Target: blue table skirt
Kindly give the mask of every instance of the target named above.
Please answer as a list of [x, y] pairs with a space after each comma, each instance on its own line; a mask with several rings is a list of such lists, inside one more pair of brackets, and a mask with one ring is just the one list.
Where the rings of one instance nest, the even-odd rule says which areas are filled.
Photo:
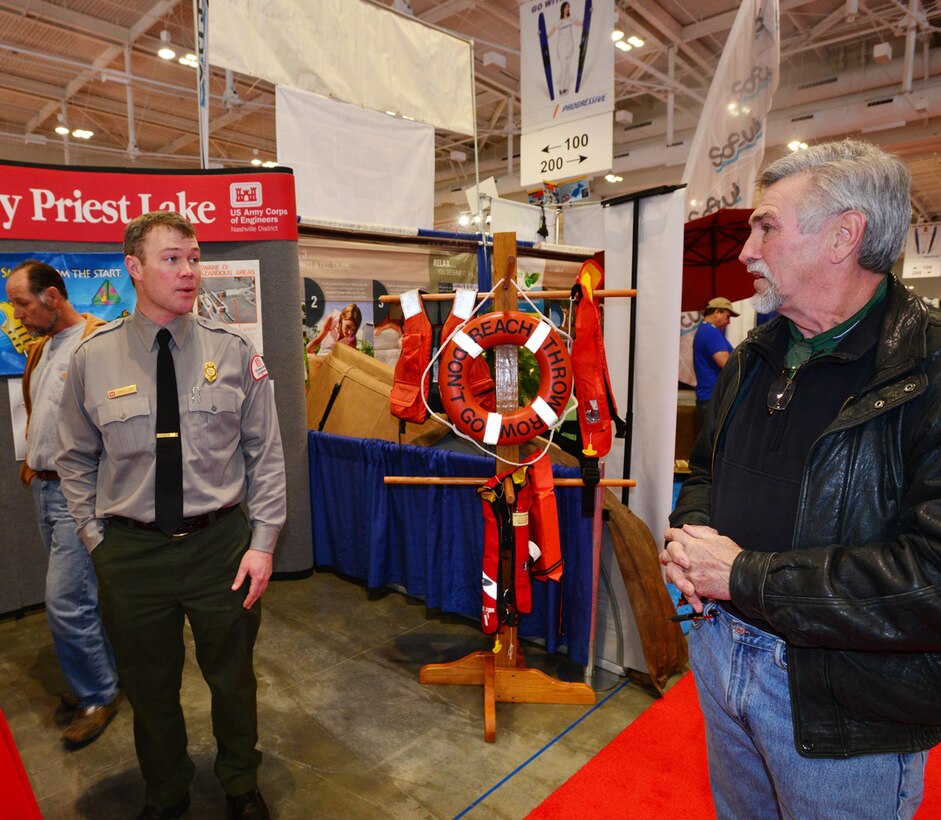
[[[483, 480], [493, 474], [494, 459], [426, 447], [402, 446], [381, 440], [352, 438], [308, 431], [314, 562], [363, 581], [372, 589], [394, 584], [425, 600], [427, 607], [480, 620], [483, 525], [480, 501], [474, 487], [439, 485], [384, 485], [385, 475], [480, 476]], [[581, 516], [581, 488], [557, 488], [564, 569], [562, 583], [533, 581], [533, 613], [520, 619], [519, 634], [525, 638], [543, 638], [550, 653], [565, 645], [573, 662], [587, 665], [591, 609], [591, 519]], [[579, 469], [553, 466], [556, 477], [579, 477]]]

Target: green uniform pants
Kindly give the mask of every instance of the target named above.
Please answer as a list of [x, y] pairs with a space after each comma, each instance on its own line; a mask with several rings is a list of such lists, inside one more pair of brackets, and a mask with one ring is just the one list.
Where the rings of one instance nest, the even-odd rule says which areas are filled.
[[180, 698], [185, 649], [183, 637], [184, 616], [189, 619], [194, 637], [197, 663], [210, 689], [212, 725], [217, 744], [215, 772], [227, 794], [238, 795], [254, 789], [261, 753], [257, 751], [256, 686], [252, 658], [261, 615], [259, 602], [248, 611], [241, 607], [248, 591], [250, 579], [237, 592], [230, 591], [240, 562], [250, 543], [251, 531], [240, 507], [205, 528], [179, 538], [168, 538], [160, 533], [114, 521], [106, 529], [104, 540], [92, 551], [104, 624], [112, 644], [121, 686], [133, 709], [136, 752], [146, 787], [145, 803], [161, 807], [174, 803], [189, 789], [195, 767], [187, 752], [187, 738]]

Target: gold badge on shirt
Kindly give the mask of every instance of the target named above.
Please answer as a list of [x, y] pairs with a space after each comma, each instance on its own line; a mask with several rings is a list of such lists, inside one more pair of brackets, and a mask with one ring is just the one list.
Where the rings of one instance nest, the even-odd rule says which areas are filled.
[[217, 374], [217, 366], [215, 362], [211, 361], [204, 362], [204, 374], [207, 382], [212, 383], [216, 380]]

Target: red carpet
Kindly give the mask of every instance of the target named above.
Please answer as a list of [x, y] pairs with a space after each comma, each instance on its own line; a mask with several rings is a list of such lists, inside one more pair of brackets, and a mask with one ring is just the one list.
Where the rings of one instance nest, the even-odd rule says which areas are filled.
[[[633, 820], [655, 820], [684, 815], [694, 816], [699, 820], [715, 817], [707, 776], [704, 727], [691, 674], [687, 674], [661, 699], [656, 702], [529, 815], [526, 820], [570, 820], [629, 817]], [[937, 747], [929, 756], [924, 800], [916, 816], [917, 820], [941, 817], [941, 747]]]

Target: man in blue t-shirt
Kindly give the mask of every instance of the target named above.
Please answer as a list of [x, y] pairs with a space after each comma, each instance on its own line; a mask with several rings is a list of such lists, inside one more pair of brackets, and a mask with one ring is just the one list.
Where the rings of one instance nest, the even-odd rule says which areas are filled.
[[711, 395], [720, 371], [726, 362], [732, 349], [724, 334], [725, 329], [733, 316], [740, 316], [733, 309], [730, 301], [723, 297], [715, 297], [709, 301], [705, 308], [703, 320], [696, 332], [693, 343], [693, 362], [697, 380], [696, 393], [697, 407], [702, 414]]

